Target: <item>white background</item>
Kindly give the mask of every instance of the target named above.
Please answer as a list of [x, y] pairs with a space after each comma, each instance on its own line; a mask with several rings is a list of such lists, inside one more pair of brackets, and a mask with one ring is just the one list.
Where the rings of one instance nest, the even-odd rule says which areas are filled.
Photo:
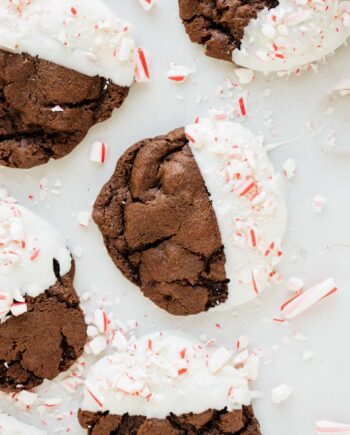
[[[258, 386], [265, 397], [255, 402], [255, 409], [264, 435], [312, 435], [315, 421], [319, 419], [331, 419], [350, 423], [349, 401], [350, 383], [350, 353], [349, 346], [350, 320], [350, 208], [349, 204], [350, 174], [349, 122], [350, 112], [350, 97], [340, 97], [330, 93], [332, 87], [342, 79], [350, 77], [349, 48], [343, 47], [324, 64], [319, 64], [319, 72], [307, 71], [299, 77], [258, 76], [254, 82], [243, 89], [249, 92], [248, 117], [243, 123], [254, 132], [264, 134], [267, 144], [296, 138], [295, 141], [270, 153], [276, 168], [280, 169], [287, 158], [292, 157], [297, 162], [297, 175], [285, 185], [290, 218], [285, 244], [285, 256], [280, 269], [284, 277], [299, 276], [309, 286], [332, 275], [340, 291], [294, 320], [287, 326], [276, 325], [271, 318], [278, 313], [280, 304], [290, 296], [284, 284], [265, 292], [261, 300], [240, 308], [234, 313], [212, 313], [186, 318], [175, 318], [155, 307], [121, 275], [107, 255], [97, 228], [92, 222], [85, 230], [79, 227], [74, 214], [81, 210], [89, 210], [102, 186], [112, 174], [116, 160], [131, 145], [138, 140], [160, 134], [191, 122], [196, 115], [204, 116], [209, 107], [236, 107], [236, 97], [219, 98], [218, 89], [228, 77], [237, 83], [233, 65], [205, 57], [202, 48], [189, 42], [178, 16], [176, 0], [161, 0], [151, 13], [145, 13], [136, 0], [108, 0], [109, 4], [123, 17], [134, 24], [138, 44], [148, 48], [151, 60], [152, 83], [134, 86], [122, 108], [108, 121], [92, 129], [84, 141], [66, 158], [28, 171], [0, 168], [0, 182], [23, 203], [47, 219], [65, 235], [71, 248], [79, 246], [85, 251], [77, 263], [76, 288], [80, 295], [89, 290], [95, 295], [91, 305], [97, 306], [98, 300], [104, 298], [113, 303], [109, 309], [121, 320], [136, 319], [140, 325], [138, 333], [164, 328], [181, 328], [196, 335], [205, 333], [230, 347], [241, 333], [249, 335], [254, 346], [263, 348], [264, 354]], [[171, 83], [165, 77], [171, 61], [197, 69], [195, 73], [184, 85]], [[105, 141], [109, 147], [107, 162], [103, 167], [89, 161], [90, 146], [94, 140]], [[45, 201], [39, 202], [39, 179], [47, 176], [51, 189], [57, 177], [63, 181], [62, 195], [49, 194]], [[272, 403], [270, 389], [285, 382], [294, 388], [293, 397], [279, 406]], [[9, 407], [8, 399], [2, 398], [0, 405], [25, 421], [40, 422], [40, 417], [24, 415], [18, 408]], [[327, 197], [327, 205], [322, 215], [317, 215], [311, 207], [315, 193]], [[50, 430], [71, 427], [70, 433], [81, 434], [75, 421], [66, 419], [61, 423], [49, 421]], [[63, 390], [54, 382], [41, 394], [54, 395], [63, 394]], [[310, 349], [315, 355], [311, 362], [302, 362], [301, 357], [303, 349]], [[65, 406], [58, 411], [73, 409], [77, 402], [67, 395]], [[330, 148], [328, 139], [335, 130], [335, 145]], [[305, 334], [307, 342], [295, 339], [296, 332]], [[306, 126], [308, 122], [316, 129], [314, 136]], [[324, 112], [330, 107], [335, 109], [332, 117]], [[263, 96], [264, 89], [272, 89], [269, 97]], [[221, 324], [221, 334], [215, 326], [216, 322]], [[34, 200], [27, 199], [30, 194], [34, 194]]]

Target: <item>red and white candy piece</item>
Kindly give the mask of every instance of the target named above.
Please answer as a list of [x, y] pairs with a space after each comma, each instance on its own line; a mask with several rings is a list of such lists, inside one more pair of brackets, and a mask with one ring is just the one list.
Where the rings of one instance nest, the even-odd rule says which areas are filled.
[[97, 390], [87, 381], [85, 383], [85, 387], [87, 391], [92, 398], [97, 404], [101, 409], [103, 406], [103, 400], [101, 396]]
[[90, 157], [90, 161], [91, 161], [102, 164], [105, 163], [106, 158], [107, 156], [107, 152], [108, 148], [106, 144], [102, 142], [96, 141], [92, 144], [91, 148]]
[[248, 336], [243, 335], [241, 336], [240, 336], [236, 342], [236, 348], [239, 350], [243, 350], [247, 348], [250, 341]]
[[98, 331], [102, 334], [106, 334], [108, 326], [108, 317], [104, 310], [100, 309], [96, 309], [94, 313], [94, 323], [98, 329]]
[[77, 220], [80, 226], [82, 227], [86, 227], [89, 225], [91, 217], [91, 213], [84, 211], [79, 211], [77, 215]]
[[148, 54], [146, 50], [142, 48], [137, 48], [136, 53], [136, 59], [135, 80], [138, 82], [149, 82], [151, 78], [150, 75], [150, 70], [149, 65]]
[[239, 112], [242, 117], [246, 117], [247, 115], [247, 95], [245, 92], [243, 95], [239, 97], [238, 102]]
[[107, 341], [106, 337], [102, 336], [98, 336], [94, 338], [93, 338], [88, 345], [89, 348], [94, 355], [98, 355], [104, 351], [107, 347]]
[[142, 6], [144, 10], [148, 11], [152, 9], [155, 4], [156, 4], [157, 0], [138, 0], [141, 5]]
[[296, 170], [296, 165], [294, 160], [290, 158], [288, 158], [283, 165], [283, 169], [284, 173], [288, 180], [294, 177]]
[[230, 359], [233, 353], [226, 348], [224, 347], [220, 347], [209, 357], [208, 362], [208, 368], [210, 372], [214, 374], [215, 373], [219, 371]]
[[335, 434], [350, 435], [350, 424], [347, 424], [335, 422], [325, 420], [321, 420], [315, 423], [315, 435], [328, 435]]
[[178, 83], [183, 83], [193, 71], [187, 67], [179, 65], [172, 63], [170, 68], [167, 74], [168, 79], [171, 81]]
[[276, 387], [271, 390], [271, 396], [273, 403], [278, 404], [288, 399], [292, 393], [293, 392], [293, 388], [288, 385], [284, 384], [283, 384]]
[[135, 46], [135, 42], [131, 39], [125, 39], [125, 37], [122, 41], [118, 51], [116, 55], [119, 61], [124, 62], [128, 61], [131, 57], [132, 51], [134, 50]]
[[294, 292], [300, 292], [304, 287], [304, 283], [300, 278], [292, 276], [287, 282], [286, 285], [287, 289]]
[[27, 304], [24, 302], [14, 302], [11, 306], [11, 308], [10, 309], [13, 316], [19, 316], [27, 312]]
[[251, 82], [254, 78], [255, 75], [253, 70], [245, 68], [238, 68], [234, 70], [240, 84], [247, 84]]
[[315, 195], [312, 205], [313, 208], [316, 213], [322, 213], [326, 203], [326, 198], [320, 195]]
[[295, 296], [287, 301], [282, 305], [280, 309], [283, 315], [284, 319], [291, 319], [295, 317], [309, 308], [317, 302], [329, 296], [337, 291], [337, 288], [332, 278], [329, 278], [304, 291], [300, 292]]

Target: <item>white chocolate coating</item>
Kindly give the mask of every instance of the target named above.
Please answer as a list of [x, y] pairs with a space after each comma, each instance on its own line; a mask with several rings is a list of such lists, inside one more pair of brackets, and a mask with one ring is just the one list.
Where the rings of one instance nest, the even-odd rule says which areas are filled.
[[350, 35], [350, 5], [348, 1], [330, 0], [280, 0], [278, 6], [270, 10], [265, 9], [259, 13], [257, 19], [251, 20], [246, 28], [240, 49], [233, 50], [233, 62], [244, 67], [264, 72], [293, 70], [304, 65], [320, 60], [344, 44]]
[[44, 435], [47, 433], [19, 421], [14, 418], [4, 414], [0, 414], [0, 435]]
[[246, 302], [259, 295], [275, 276], [275, 266], [280, 260], [282, 254], [280, 244], [286, 230], [287, 216], [280, 175], [276, 173], [263, 145], [261, 137], [257, 137], [239, 124], [224, 120], [201, 119], [196, 123], [187, 127], [186, 132], [193, 153], [211, 197], [212, 204], [217, 218], [226, 257], [226, 276], [230, 281], [228, 285], [229, 295], [225, 302], [214, 309], [228, 309]]
[[178, 415], [191, 412], [200, 413], [210, 409], [241, 409], [242, 405], [249, 405], [255, 394], [249, 387], [249, 382], [257, 378], [259, 358], [256, 354], [247, 351], [235, 360], [233, 352], [223, 347], [215, 347], [210, 344], [202, 344], [191, 337], [178, 332], [169, 331], [153, 334], [127, 343], [124, 349], [112, 355], [103, 358], [95, 364], [88, 374], [84, 390], [84, 398], [80, 409], [91, 412], [108, 411], [112, 414], [121, 415], [125, 413], [132, 415], [141, 415], [151, 418], [164, 418], [172, 412]]
[[130, 86], [134, 80], [135, 62], [134, 50], [135, 45], [130, 26], [122, 20], [100, 0], [0, 0], [0, 48], [17, 53], [26, 53], [57, 64], [89, 76], [100, 76], [111, 80], [115, 83], [122, 86]]
[[14, 199], [8, 196], [6, 190], [0, 190], [0, 319], [4, 319], [9, 313], [11, 306], [15, 301], [19, 302], [23, 301], [23, 296], [28, 295], [36, 297], [58, 281], [53, 267], [54, 258], [59, 264], [61, 277], [71, 270], [71, 256], [66, 247], [65, 239], [50, 225], [26, 208], [16, 203]]

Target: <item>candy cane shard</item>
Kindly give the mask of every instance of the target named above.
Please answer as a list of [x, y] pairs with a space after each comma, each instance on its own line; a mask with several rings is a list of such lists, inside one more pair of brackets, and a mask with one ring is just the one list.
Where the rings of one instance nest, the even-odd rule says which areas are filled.
[[146, 12], [152, 9], [155, 4], [156, 4], [157, 0], [138, 0], [140, 4]]
[[323, 210], [326, 204], [326, 198], [320, 195], [315, 195], [312, 205], [313, 208], [316, 213], [322, 213]]
[[143, 48], [138, 48], [136, 51], [136, 61], [135, 80], [138, 82], [147, 82], [151, 80], [150, 73], [149, 65], [148, 52]]
[[284, 319], [290, 319], [295, 317], [303, 312], [309, 308], [317, 302], [329, 296], [337, 291], [337, 288], [333, 279], [329, 278], [325, 280], [304, 291], [300, 292], [292, 298], [288, 300], [282, 305], [280, 309], [283, 315]]
[[325, 420], [321, 420], [316, 422], [315, 427], [315, 435], [335, 434], [338, 433], [344, 435], [350, 435], [350, 424], [346, 424], [335, 422]]
[[91, 161], [102, 164], [105, 163], [106, 158], [107, 154], [107, 145], [104, 143], [97, 141], [95, 141], [92, 145], [91, 147], [90, 158]]
[[183, 83], [193, 71], [190, 68], [172, 63], [170, 68], [167, 74], [168, 79], [171, 81], [178, 83]]
[[104, 398], [100, 397], [99, 393], [96, 388], [87, 381], [85, 383], [85, 388], [88, 393], [97, 405], [101, 408], [103, 407], [103, 399]]
[[283, 169], [284, 173], [287, 178], [287, 179], [291, 179], [294, 177], [296, 170], [296, 165], [294, 160], [290, 158], [288, 158], [283, 165]]

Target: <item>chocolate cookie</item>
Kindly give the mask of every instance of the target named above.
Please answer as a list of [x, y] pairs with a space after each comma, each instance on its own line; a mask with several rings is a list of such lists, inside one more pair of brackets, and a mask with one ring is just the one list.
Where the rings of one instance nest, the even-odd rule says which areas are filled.
[[207, 55], [216, 58], [229, 61], [232, 61], [232, 53], [236, 48], [240, 48], [241, 40], [243, 39], [244, 31], [249, 22], [257, 17], [258, 12], [266, 8], [270, 9], [278, 6], [278, 0], [253, 0], [249, 2], [242, 0], [179, 0], [180, 16], [184, 24], [186, 30], [192, 42], [196, 42], [205, 46]]
[[13, 316], [0, 325], [0, 390], [5, 392], [18, 391], [22, 389], [31, 389], [39, 385], [46, 379], [52, 380], [61, 372], [65, 371], [81, 356], [86, 340], [86, 327], [83, 313], [79, 306], [79, 299], [73, 287], [74, 269], [74, 264], [69, 273], [60, 278], [57, 262], [54, 266], [57, 279], [57, 283], [37, 297], [26, 297], [27, 311], [17, 317]]
[[251, 407], [243, 407], [242, 410], [228, 412], [225, 410], [221, 411], [211, 410], [206, 411], [200, 414], [186, 414], [179, 416], [171, 415], [166, 419], [147, 419], [141, 416], [130, 416], [126, 414], [122, 416], [112, 415], [108, 413], [93, 413], [80, 410], [78, 414], [79, 421], [82, 427], [88, 430], [88, 434], [93, 435], [110, 435], [116, 433], [123, 435], [192, 435], [196, 434], [217, 435], [223, 434], [238, 435], [261, 435], [258, 421], [254, 416], [253, 411]]
[[90, 77], [46, 61], [24, 54], [13, 54], [0, 49], [0, 165], [18, 168], [28, 168], [46, 163], [52, 158], [59, 159], [70, 153], [83, 139], [92, 125], [110, 118], [113, 110], [121, 106], [128, 93], [129, 88], [114, 84], [100, 77]]
[[215, 214], [201, 174], [190, 149], [183, 129], [177, 129], [167, 135], [140, 141], [125, 152], [118, 162], [113, 176], [103, 188], [94, 205], [93, 217], [102, 232], [107, 250], [117, 266], [129, 280], [139, 286], [144, 294], [160, 307], [175, 315], [186, 315], [199, 313], [225, 301], [227, 297], [227, 281], [225, 273], [225, 256]]

